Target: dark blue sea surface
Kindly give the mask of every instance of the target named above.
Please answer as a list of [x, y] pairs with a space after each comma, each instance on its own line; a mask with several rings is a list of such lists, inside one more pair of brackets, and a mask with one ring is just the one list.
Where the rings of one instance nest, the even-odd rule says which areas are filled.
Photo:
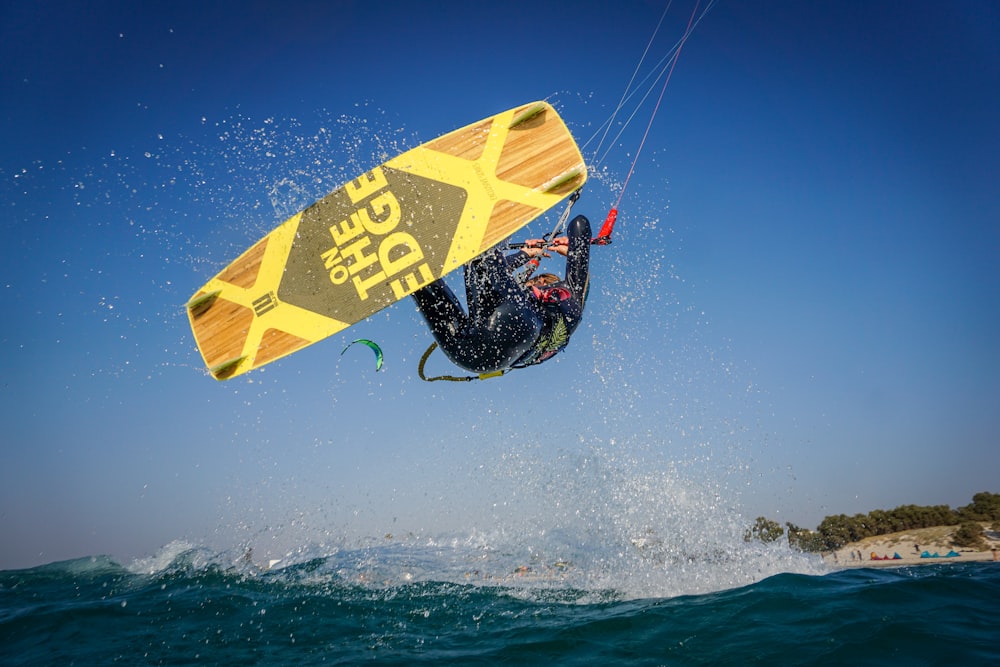
[[[759, 664], [903, 664], [909, 665], [1000, 664], [1000, 564], [958, 563], [902, 568], [840, 570], [766, 575], [753, 583], [692, 595], [643, 597], [634, 583], [616, 588], [613, 578], [585, 576], [570, 562], [524, 565], [499, 574], [469, 567], [476, 560], [440, 549], [381, 547], [328, 555], [266, 570], [248, 560], [231, 565], [201, 549], [174, 549], [161, 559], [124, 566], [104, 557], [86, 558], [22, 570], [0, 572], [0, 665], [107, 664], [355, 664], [374, 660], [382, 664], [618, 664], [641, 665]], [[656, 568], [681, 567], [676, 563], [656, 563]], [[705, 570], [695, 570], [688, 576], [703, 577]]]

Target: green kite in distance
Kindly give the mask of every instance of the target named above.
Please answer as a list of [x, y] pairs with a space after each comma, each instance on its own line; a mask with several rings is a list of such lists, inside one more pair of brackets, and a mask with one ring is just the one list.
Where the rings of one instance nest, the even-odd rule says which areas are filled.
[[356, 339], [345, 347], [341, 354], [342, 355], [352, 346], [356, 343], [360, 343], [369, 347], [374, 353], [376, 357], [376, 372], [382, 368], [383, 362], [383, 353], [379, 345], [372, 341], [367, 339]]

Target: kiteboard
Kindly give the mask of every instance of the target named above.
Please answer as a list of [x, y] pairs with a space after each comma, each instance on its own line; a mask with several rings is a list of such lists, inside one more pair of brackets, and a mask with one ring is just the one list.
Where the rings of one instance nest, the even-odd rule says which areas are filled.
[[285, 221], [212, 278], [193, 295], [186, 307], [195, 340], [210, 374], [219, 381], [232, 378], [281, 358], [346, 329], [472, 260], [578, 190], [587, 179], [586, 167], [576, 143], [555, 109], [546, 102], [534, 102], [505, 111], [447, 134], [404, 153], [348, 183]]

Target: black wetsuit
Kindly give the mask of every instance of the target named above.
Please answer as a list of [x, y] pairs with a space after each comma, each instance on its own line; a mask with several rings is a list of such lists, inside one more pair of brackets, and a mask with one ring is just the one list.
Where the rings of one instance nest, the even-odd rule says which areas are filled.
[[582, 215], [574, 218], [567, 227], [568, 248], [564, 281], [534, 289], [521, 285], [513, 273], [531, 259], [521, 250], [505, 258], [498, 246], [465, 265], [465, 282], [468, 310], [467, 314], [450, 288], [440, 279], [411, 295], [440, 348], [451, 361], [463, 369], [480, 374], [540, 363], [565, 347], [571, 335], [581, 321], [588, 285], [591, 232], [589, 221]]

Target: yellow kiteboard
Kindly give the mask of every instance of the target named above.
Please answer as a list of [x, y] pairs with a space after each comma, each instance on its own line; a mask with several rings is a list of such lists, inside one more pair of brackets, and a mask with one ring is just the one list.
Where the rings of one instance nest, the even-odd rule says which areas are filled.
[[404, 153], [338, 189], [281, 224], [199, 289], [187, 304], [190, 323], [204, 361], [215, 379], [229, 379], [292, 353], [343, 330], [470, 261], [564, 199], [583, 185], [588, 175], [579, 149], [558, 113], [544, 101], [517, 107], [450, 133]]

